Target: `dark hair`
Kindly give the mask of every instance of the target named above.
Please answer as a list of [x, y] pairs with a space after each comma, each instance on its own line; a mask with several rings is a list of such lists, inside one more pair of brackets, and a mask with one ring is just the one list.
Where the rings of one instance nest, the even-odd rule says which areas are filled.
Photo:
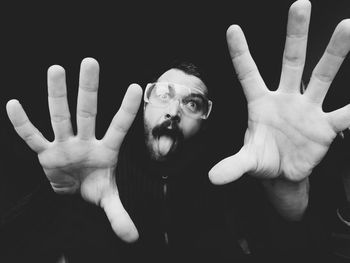
[[206, 72], [204, 72], [203, 68], [199, 67], [197, 63], [196, 65], [195, 63], [188, 60], [182, 59], [176, 59], [171, 62], [164, 67], [162, 67], [162, 69], [158, 74], [156, 78], [153, 78], [153, 82], [156, 82], [161, 74], [171, 69], [176, 69], [180, 70], [189, 75], [192, 75], [200, 79], [205, 85], [207, 87], [208, 95], [209, 97], [209, 89]]
[[185, 61], [176, 60], [171, 64], [170, 68], [178, 69], [182, 71], [187, 74], [195, 76], [199, 78], [203, 81], [202, 79], [202, 75], [200, 71], [199, 67], [192, 63], [193, 62]]

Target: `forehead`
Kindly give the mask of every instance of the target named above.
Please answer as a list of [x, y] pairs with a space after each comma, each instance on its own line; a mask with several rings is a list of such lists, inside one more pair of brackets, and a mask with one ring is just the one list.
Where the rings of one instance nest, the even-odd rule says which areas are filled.
[[158, 79], [158, 82], [167, 82], [174, 83], [186, 86], [195, 91], [199, 91], [202, 93], [206, 94], [208, 93], [207, 88], [203, 82], [198, 77], [191, 75], [187, 74], [184, 72], [180, 70], [176, 69], [170, 69], [162, 74]]

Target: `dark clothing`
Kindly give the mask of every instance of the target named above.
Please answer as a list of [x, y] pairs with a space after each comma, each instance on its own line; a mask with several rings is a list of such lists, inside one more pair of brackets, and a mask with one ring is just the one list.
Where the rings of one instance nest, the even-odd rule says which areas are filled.
[[349, 203], [344, 206], [339, 208], [335, 211], [336, 217], [335, 215], [334, 226], [331, 237], [332, 239], [332, 248], [334, 255], [338, 258], [338, 262], [350, 262], [350, 205]]
[[2, 221], [1, 238], [3, 243], [1, 254], [4, 262], [56, 262], [62, 254], [71, 262], [137, 262], [141, 261], [160, 262], [198, 262], [202, 261], [229, 262], [258, 262], [266, 260], [281, 262], [305, 261], [311, 259], [314, 251], [309, 229], [312, 222], [306, 217], [302, 223], [289, 223], [280, 218], [268, 202], [260, 185], [256, 180], [246, 176], [234, 183], [223, 186], [215, 186], [210, 183], [207, 175], [208, 171], [221, 157], [212, 156], [209, 142], [203, 143], [204, 138], [200, 137], [189, 142], [187, 148], [182, 150], [181, 154], [165, 164], [149, 160], [145, 149], [140, 149], [141, 141], [132, 138], [142, 138], [142, 136], [134, 137], [131, 133], [123, 146], [119, 157], [116, 178], [121, 200], [136, 226], [140, 235], [139, 240], [133, 244], [125, 244], [113, 232], [103, 210], [82, 200], [79, 195], [69, 196], [61, 196], [54, 193], [47, 182], [26, 198], [17, 210], [18, 215]]
[[24, 200], [17, 212], [19, 216], [3, 221], [2, 240], [6, 241], [6, 251], [1, 251], [2, 256], [6, 255], [8, 262], [17, 258], [30, 259], [36, 262], [55, 262], [62, 253], [71, 262], [111, 262], [117, 260], [124, 262], [138, 262], [139, 260], [173, 262], [193, 260], [195, 261], [212, 259], [221, 262], [232, 259], [239, 259], [244, 254], [239, 247], [233, 232], [229, 231], [225, 221], [226, 202], [225, 187], [214, 187], [209, 181], [207, 174], [210, 166], [215, 164], [202, 157], [210, 155], [204, 143], [200, 143], [201, 138], [189, 142], [187, 148], [182, 151], [179, 156], [164, 164], [150, 160], [142, 143], [129, 135], [119, 155], [116, 177], [119, 192], [123, 205], [130, 215], [140, 234], [139, 240], [133, 244], [127, 244], [119, 240], [112, 230], [103, 210], [81, 199], [80, 195], [66, 196], [54, 194], [47, 182], [42, 185]]

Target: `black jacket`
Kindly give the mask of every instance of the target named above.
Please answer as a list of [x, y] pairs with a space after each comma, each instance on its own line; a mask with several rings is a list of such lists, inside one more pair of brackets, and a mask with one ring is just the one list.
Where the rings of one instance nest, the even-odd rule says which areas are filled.
[[[41, 185], [18, 203], [9, 215], [2, 218], [1, 239], [2, 243], [1, 256], [2, 262], [55, 262], [63, 255], [71, 262], [136, 262], [142, 261], [181, 262], [196, 262], [212, 260], [216, 262], [259, 262], [263, 260], [290, 262], [297, 260], [302, 262], [322, 255], [317, 250], [325, 243], [319, 239], [320, 233], [316, 235], [320, 245], [315, 243], [315, 233], [310, 229], [322, 229], [315, 214], [310, 208], [302, 223], [291, 223], [283, 220], [268, 202], [258, 181], [246, 176], [236, 182], [223, 186], [215, 186], [210, 183], [207, 174], [209, 170], [223, 156], [213, 156], [214, 148], [203, 136], [190, 141], [180, 155], [165, 164], [150, 160], [142, 143], [143, 137], [130, 133], [124, 143], [119, 157], [116, 178], [121, 200], [136, 226], [140, 235], [139, 240], [132, 244], [123, 243], [114, 233], [102, 209], [86, 202], [79, 195], [61, 196], [54, 193], [46, 180]], [[247, 240], [248, 251], [240, 246]]]

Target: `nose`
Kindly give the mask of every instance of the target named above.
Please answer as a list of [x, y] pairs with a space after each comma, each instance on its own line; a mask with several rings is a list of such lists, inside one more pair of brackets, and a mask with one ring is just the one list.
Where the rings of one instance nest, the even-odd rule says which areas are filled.
[[166, 118], [174, 118], [174, 117], [178, 118], [179, 121], [180, 119], [180, 113], [181, 109], [180, 102], [179, 100], [175, 100], [171, 102], [170, 103], [166, 109], [166, 115], [165, 113]]

